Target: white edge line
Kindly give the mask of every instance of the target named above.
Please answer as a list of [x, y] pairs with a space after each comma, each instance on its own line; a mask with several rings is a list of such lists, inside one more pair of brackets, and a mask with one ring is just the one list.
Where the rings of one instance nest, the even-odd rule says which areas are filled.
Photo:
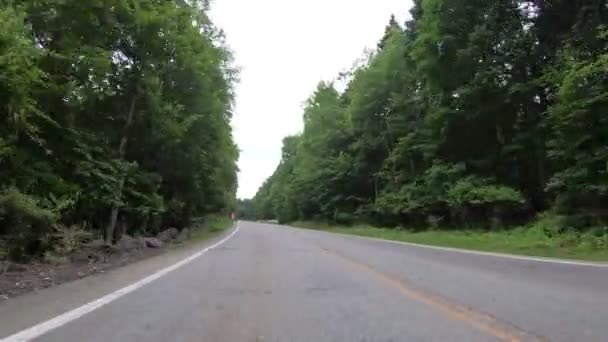
[[350, 235], [359, 238], [368, 239], [378, 241], [387, 242], [395, 244], [425, 248], [439, 250], [447, 251], [465, 254], [470, 254], [496, 257], [503, 258], [548, 263], [572, 265], [598, 267], [608, 267], [608, 263], [599, 263], [579, 261], [546, 257], [537, 257], [521, 255], [510, 254], [490, 252], [471, 250], [449, 247], [435, 246], [385, 239]]
[[292, 228], [314, 231], [335, 235], [354, 238], [358, 239], [369, 240], [401, 245], [418, 247], [422, 248], [454, 252], [464, 254], [468, 254], [488, 256], [510, 259], [548, 263], [569, 265], [593, 267], [608, 268], [608, 263], [594, 262], [588, 262], [571, 260], [545, 257], [537, 257], [511, 254], [480, 251], [457, 248], [428, 245], [401, 241], [370, 237], [351, 234], [331, 232], [320, 230], [288, 226]]
[[138, 281], [132, 284], [115, 291], [100, 298], [64, 313], [56, 317], [26, 329], [0, 340], [2, 342], [25, 342], [30, 341], [79, 318], [132, 292], [160, 278], [200, 257], [207, 252], [225, 243], [239, 231], [239, 222], [237, 222], [236, 227], [230, 234], [218, 242], [180, 261]]

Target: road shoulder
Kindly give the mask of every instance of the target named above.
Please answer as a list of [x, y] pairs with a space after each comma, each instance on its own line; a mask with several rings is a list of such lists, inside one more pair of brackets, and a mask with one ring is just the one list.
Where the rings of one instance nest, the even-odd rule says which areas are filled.
[[509, 259], [533, 261], [544, 263], [550, 263], [568, 265], [597, 267], [604, 268], [608, 268], [608, 262], [581, 259], [561, 258], [520, 254], [497, 252], [468, 248], [464, 248], [403, 241], [396, 237], [379, 237], [356, 230], [349, 231], [349, 228], [331, 229], [322, 229], [296, 225], [289, 225], [290, 228], [321, 232], [334, 235], [366, 240], [376, 241], [393, 244], [450, 252], [474, 255], [487, 256]]
[[114, 269], [108, 272], [81, 279], [0, 302], [0, 339], [55, 317], [75, 308], [79, 307], [140, 280], [160, 270], [175, 264], [220, 241], [233, 233], [237, 227], [233, 227], [214, 237], [207, 240], [188, 243], [181, 247], [173, 249], [162, 254]]

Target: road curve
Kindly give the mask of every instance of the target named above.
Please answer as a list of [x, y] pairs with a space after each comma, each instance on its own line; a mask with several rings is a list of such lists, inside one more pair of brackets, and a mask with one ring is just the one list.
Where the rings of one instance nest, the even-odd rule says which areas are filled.
[[39, 337], [36, 341], [73, 342], [144, 341], [148, 342], [181, 341], [228, 342], [393, 341], [608, 341], [608, 268], [534, 261], [410, 246], [266, 224], [240, 222], [240, 231], [225, 242], [190, 262], [127, 294]]

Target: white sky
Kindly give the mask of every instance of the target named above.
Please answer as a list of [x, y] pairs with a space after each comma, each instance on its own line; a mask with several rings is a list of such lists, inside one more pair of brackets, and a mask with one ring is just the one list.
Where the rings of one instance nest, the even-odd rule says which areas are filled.
[[240, 77], [241, 81], [236, 88], [237, 98], [233, 123], [235, 139], [241, 151], [238, 198], [252, 198], [266, 178], [272, 174], [280, 161], [282, 140], [285, 136], [299, 133], [302, 128], [302, 104], [311, 94], [320, 80], [334, 80], [340, 72], [346, 70], [361, 56], [365, 48], [374, 48], [382, 36], [391, 14], [395, 14], [399, 22], [403, 23], [411, 6], [411, 0], [213, 0], [211, 18], [217, 26], [225, 31], [228, 44], [234, 53], [236, 65], [241, 69]]

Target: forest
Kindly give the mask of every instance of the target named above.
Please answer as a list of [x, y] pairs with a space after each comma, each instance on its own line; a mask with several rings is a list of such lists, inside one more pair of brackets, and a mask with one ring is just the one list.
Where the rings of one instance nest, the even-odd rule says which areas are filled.
[[384, 227], [415, 227], [419, 229], [476, 227], [480, 229], [500, 229], [528, 223], [551, 216], [553, 232], [584, 231], [608, 237], [608, 8], [604, 0], [415, 0], [409, 20], [401, 24], [392, 17], [376, 47], [363, 61], [333, 82], [321, 82], [304, 105], [302, 133], [284, 138], [281, 163], [259, 190], [253, 201], [258, 219], [277, 219], [282, 222], [305, 221], [332, 222], [345, 225], [362, 222]]
[[208, 1], [128, 0], [0, 0], [0, 257], [21, 260], [65, 248], [65, 237], [102, 236], [108, 244], [115, 243], [124, 234], [155, 234], [169, 227], [184, 228], [193, 218], [232, 210], [236, 203], [238, 149], [233, 140], [230, 124], [233, 104], [233, 86], [238, 77], [221, 31], [208, 19]]

